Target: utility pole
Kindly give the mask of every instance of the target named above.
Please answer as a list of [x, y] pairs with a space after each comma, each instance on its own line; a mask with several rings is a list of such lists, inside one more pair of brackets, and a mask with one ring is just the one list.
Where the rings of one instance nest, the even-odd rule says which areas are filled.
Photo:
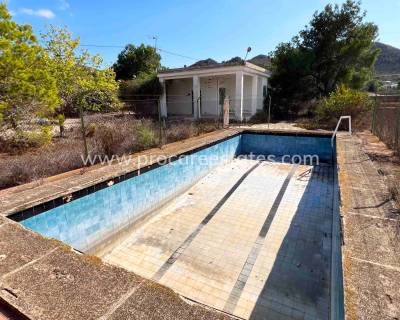
[[[157, 43], [158, 37], [156, 36], [152, 36], [152, 38], [154, 41], [154, 48], [156, 55], [157, 53]], [[157, 65], [156, 68], [155, 72], [157, 73]]]
[[156, 41], [155, 42], [154, 47], [156, 51], [157, 49], [157, 38], [158, 40], [157, 36], [153, 36], [152, 39]]

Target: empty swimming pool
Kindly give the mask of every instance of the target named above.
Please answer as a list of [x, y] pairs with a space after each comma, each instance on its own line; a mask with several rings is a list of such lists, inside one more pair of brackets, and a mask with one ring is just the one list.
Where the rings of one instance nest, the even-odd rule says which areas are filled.
[[[237, 135], [148, 167], [107, 184], [91, 188], [80, 196], [38, 214], [27, 212], [14, 215], [23, 225], [44, 235], [62, 240], [79, 250], [95, 253], [107, 261], [172, 288], [186, 298], [242, 318], [267, 319], [328, 319], [330, 315], [331, 295], [331, 273], [332, 263], [332, 226], [336, 207], [334, 154], [329, 137], [282, 134], [264, 134], [249, 132]], [[306, 158], [314, 155], [318, 158]]]

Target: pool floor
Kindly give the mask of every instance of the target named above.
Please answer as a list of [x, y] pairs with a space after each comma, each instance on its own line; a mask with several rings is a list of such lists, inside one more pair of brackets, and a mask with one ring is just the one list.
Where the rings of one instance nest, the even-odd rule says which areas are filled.
[[123, 241], [117, 244], [102, 257], [106, 261], [168, 286], [183, 296], [202, 304], [247, 319], [329, 319], [331, 240], [333, 185], [333, 169], [331, 165], [310, 166], [241, 159], [236, 159], [231, 162], [214, 170], [185, 192], [160, 209], [157, 213], [136, 229]]

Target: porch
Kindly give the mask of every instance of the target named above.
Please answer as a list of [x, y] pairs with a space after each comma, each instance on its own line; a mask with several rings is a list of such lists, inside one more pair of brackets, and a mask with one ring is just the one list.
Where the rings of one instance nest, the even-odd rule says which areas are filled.
[[239, 121], [250, 118], [254, 114], [263, 107], [263, 100], [267, 93], [267, 83], [269, 75], [264, 68], [259, 67], [246, 62], [246, 64], [230, 66], [220, 65], [211, 67], [185, 68], [164, 71], [159, 73], [158, 77], [163, 87], [163, 93], [160, 100], [161, 113], [163, 117], [183, 117], [196, 119], [205, 118], [217, 118], [222, 117], [223, 102], [225, 98], [229, 99], [230, 111], [230, 118]]

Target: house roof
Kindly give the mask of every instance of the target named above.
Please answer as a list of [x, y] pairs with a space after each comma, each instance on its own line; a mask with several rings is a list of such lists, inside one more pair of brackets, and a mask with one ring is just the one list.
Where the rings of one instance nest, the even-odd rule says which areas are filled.
[[181, 75], [184, 76], [188, 76], [198, 74], [202, 74], [207, 75], [215, 73], [224, 73], [222, 72], [230, 73], [241, 70], [245, 72], [252, 73], [256, 73], [262, 75], [268, 76], [269, 74], [268, 70], [265, 68], [244, 60], [238, 57], [236, 57], [226, 61], [220, 63], [212, 59], [199, 60], [195, 63], [191, 65], [180, 68], [176, 68], [161, 70], [157, 73], [160, 78], [176, 77]]

